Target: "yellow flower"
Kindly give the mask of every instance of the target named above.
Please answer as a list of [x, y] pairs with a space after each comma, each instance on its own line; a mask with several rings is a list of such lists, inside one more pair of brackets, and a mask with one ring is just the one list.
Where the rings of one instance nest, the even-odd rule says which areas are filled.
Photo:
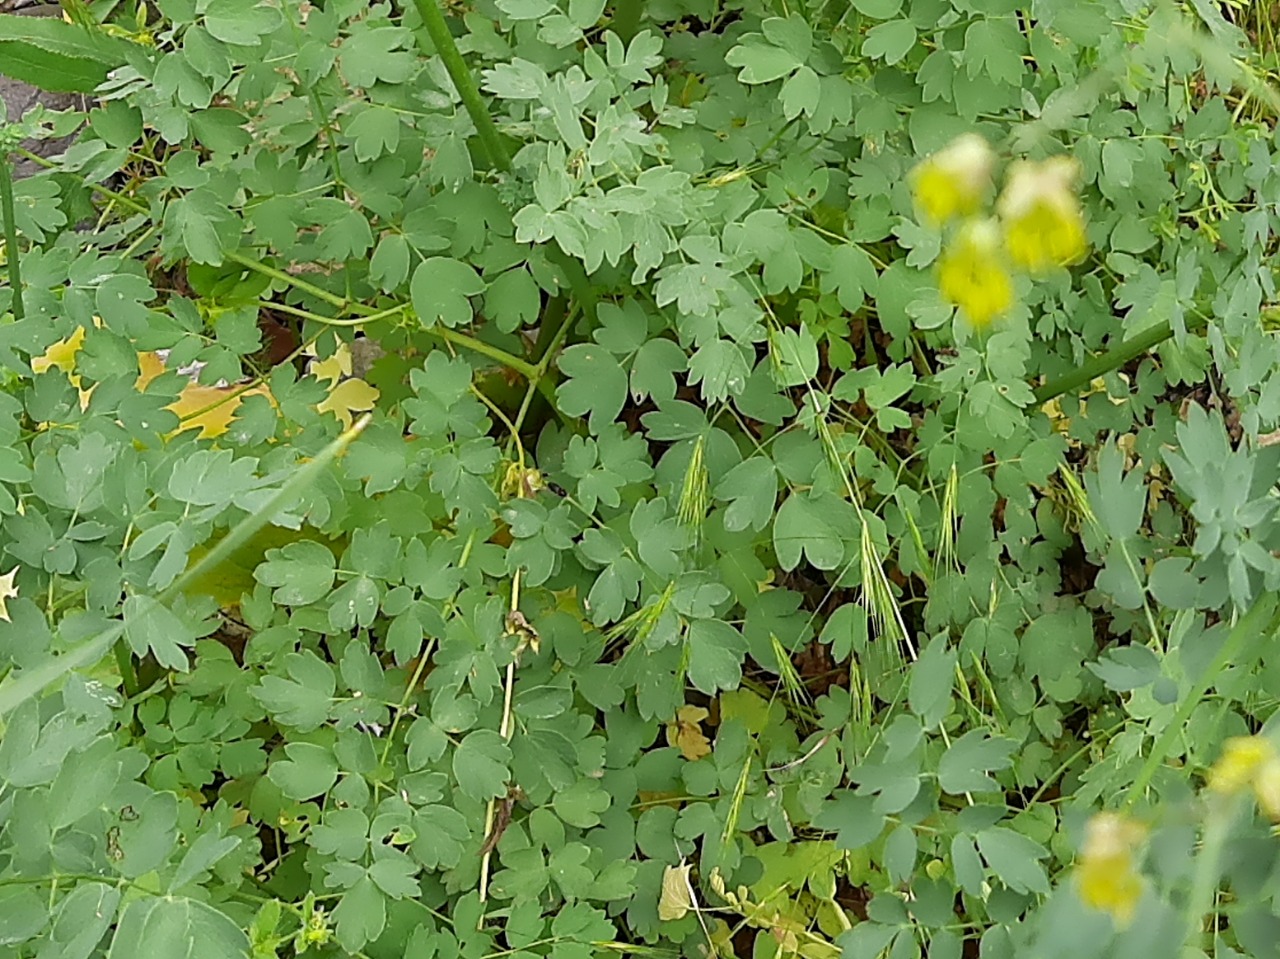
[[1273, 757], [1263, 765], [1253, 783], [1254, 792], [1259, 806], [1268, 817], [1275, 821], [1280, 821], [1280, 758]]
[[1275, 749], [1267, 739], [1257, 736], [1230, 738], [1225, 742], [1223, 752], [1209, 772], [1207, 785], [1209, 790], [1226, 795], [1233, 795], [1251, 786], [1261, 769], [1276, 758]]
[[1235, 795], [1250, 788], [1261, 810], [1273, 820], [1280, 821], [1280, 755], [1271, 741], [1263, 736], [1232, 737], [1224, 745], [1223, 754], [1210, 770], [1207, 785], [1211, 791], [1226, 796]]
[[1013, 289], [1011, 276], [1002, 263], [1003, 255], [999, 232], [992, 221], [970, 221], [961, 227], [939, 260], [938, 271], [939, 290], [943, 298], [963, 309], [970, 323], [976, 327], [984, 327], [1013, 304]]
[[1004, 223], [1005, 242], [1014, 265], [1034, 272], [1041, 272], [1051, 267], [1068, 265], [1080, 259], [1086, 251], [1084, 222], [1075, 188], [1079, 165], [1073, 158], [1055, 157], [1040, 163], [1021, 161], [1012, 166], [996, 208]]
[[990, 189], [994, 157], [985, 139], [976, 134], [964, 134], [945, 148], [922, 161], [911, 171], [911, 183], [916, 204], [927, 219], [935, 224], [941, 225], [958, 216], [970, 215], [978, 210]]
[[1119, 927], [1128, 923], [1141, 897], [1145, 884], [1136, 864], [1136, 853], [1145, 836], [1145, 830], [1138, 824], [1113, 813], [1100, 813], [1089, 821], [1075, 876], [1078, 894], [1088, 906], [1108, 913]]

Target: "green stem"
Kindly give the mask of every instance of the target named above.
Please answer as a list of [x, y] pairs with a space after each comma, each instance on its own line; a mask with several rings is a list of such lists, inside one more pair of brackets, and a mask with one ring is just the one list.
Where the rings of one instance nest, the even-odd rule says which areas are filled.
[[291, 286], [326, 302], [340, 310], [352, 309], [354, 311], [360, 311], [360, 305], [350, 303], [347, 299], [253, 258], [244, 255], [236, 251], [223, 252], [226, 259], [250, 270]]
[[[1070, 373], [1046, 383], [1034, 391], [1035, 403], [1041, 404], [1075, 390], [1120, 367], [1172, 337], [1174, 332], [1171, 324], [1166, 321], [1125, 340], [1106, 352], [1089, 360]], [[1190, 320], [1186, 325], [1188, 332], [1197, 332], [1207, 326], [1207, 318], [1197, 317]]]
[[532, 354], [540, 359], [544, 357], [547, 352], [547, 346], [565, 318], [568, 307], [568, 299], [560, 294], [550, 298], [539, 320], [539, 330]]
[[1222, 870], [1222, 855], [1239, 807], [1239, 800], [1223, 797], [1212, 797], [1200, 850], [1196, 860], [1192, 889], [1188, 903], [1184, 944], [1194, 952], [1200, 947], [1205, 925], [1205, 917], [1213, 914]]
[[511, 170], [511, 159], [472, 75], [461, 55], [436, 0], [413, 0], [432, 43], [441, 59], [475, 127], [493, 166], [505, 173]]
[[286, 314], [327, 326], [342, 327], [354, 327], [369, 324], [380, 320], [402, 315], [406, 312], [406, 305], [400, 304], [376, 313], [349, 318], [336, 318], [324, 316], [298, 307], [269, 300], [257, 300], [259, 308]]
[[125, 640], [121, 639], [114, 644], [114, 653], [118, 669], [121, 675], [124, 690], [127, 698], [132, 699], [138, 694], [140, 688], [130, 648]]
[[12, 312], [15, 320], [23, 320], [24, 312], [14, 200], [12, 175], [9, 154], [5, 153], [0, 156], [0, 214], [4, 220], [4, 233], [9, 279], [12, 290]]
[[1280, 623], [1277, 613], [1277, 595], [1268, 593], [1257, 600], [1248, 612], [1232, 628], [1213, 659], [1194, 682], [1172, 718], [1162, 731], [1124, 799], [1124, 808], [1132, 807], [1144, 793], [1158, 769], [1172, 751], [1178, 738], [1184, 734], [1193, 712], [1228, 665], [1248, 667], [1274, 636]]

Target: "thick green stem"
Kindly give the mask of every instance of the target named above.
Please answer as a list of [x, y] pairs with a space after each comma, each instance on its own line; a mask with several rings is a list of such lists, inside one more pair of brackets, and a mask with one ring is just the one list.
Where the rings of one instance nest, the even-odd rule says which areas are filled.
[[9, 155], [5, 152], [0, 158], [0, 214], [4, 220], [4, 233], [9, 279], [12, 290], [12, 312], [15, 319], [20, 320], [24, 318], [24, 310], [16, 224], [13, 185]]
[[[1171, 324], [1165, 321], [1126, 340], [1104, 353], [1086, 362], [1070, 373], [1046, 383], [1034, 391], [1035, 403], [1041, 404], [1089, 384], [1095, 379], [1121, 367], [1133, 359], [1149, 351], [1172, 337], [1174, 332]], [[1188, 332], [1197, 332], [1207, 326], [1207, 320], [1203, 318], [1194, 318], [1187, 323]]]
[[413, 0], [432, 43], [441, 59], [473, 123], [494, 167], [505, 172], [511, 170], [511, 159], [472, 75], [461, 55], [436, 0]]

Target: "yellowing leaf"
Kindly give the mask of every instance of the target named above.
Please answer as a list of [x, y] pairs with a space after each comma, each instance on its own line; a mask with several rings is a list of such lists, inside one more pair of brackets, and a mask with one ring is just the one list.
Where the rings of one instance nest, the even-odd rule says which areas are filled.
[[16, 566], [8, 573], [0, 577], [0, 619], [10, 623], [10, 619], [7, 609], [7, 599], [18, 597], [18, 590], [14, 582], [18, 570]]
[[353, 422], [353, 413], [362, 413], [373, 409], [376, 402], [380, 395], [378, 389], [359, 379], [342, 380], [336, 387], [332, 388], [327, 398], [316, 407], [320, 413], [333, 412], [343, 424], [344, 429], [350, 429]]
[[[326, 359], [312, 361], [309, 365], [309, 372], [319, 380], [328, 380], [332, 386], [344, 377], [350, 376], [352, 372], [352, 357], [350, 346], [343, 341], [337, 347], [333, 355]], [[314, 349], [309, 351], [314, 355]]]
[[[71, 335], [49, 346], [43, 355], [31, 359], [32, 370], [37, 374], [42, 374], [55, 367], [70, 375], [74, 369], [77, 355], [83, 345], [86, 330], [79, 326]], [[71, 377], [73, 384], [78, 385], [78, 377]]]
[[700, 722], [709, 716], [708, 710], [695, 706], [687, 705], [680, 708], [677, 712], [676, 720], [668, 725], [666, 729], [668, 745], [677, 746], [685, 758], [691, 761], [695, 761], [711, 753], [710, 742], [702, 732]]
[[140, 352], [138, 356], [140, 374], [136, 382], [136, 388], [141, 392], [153, 380], [165, 371], [165, 363], [158, 354], [153, 352]]
[[692, 865], [683, 862], [677, 866], [667, 866], [664, 870], [658, 907], [658, 916], [661, 921], [676, 921], [683, 918], [694, 906], [689, 876]]
[[[178, 399], [166, 407], [179, 416], [182, 422], [176, 433], [199, 428], [201, 438], [212, 438], [226, 433], [236, 412], [247, 395], [262, 395], [271, 400], [270, 390], [264, 385], [260, 384], [245, 388], [243, 384], [227, 386], [208, 386], [192, 381], [183, 390]], [[157, 353], [141, 351], [138, 355], [140, 372], [135, 387], [140, 391], [165, 371], [164, 361]]]
[[229, 429], [231, 421], [246, 395], [262, 395], [272, 398], [269, 391], [264, 385], [256, 385], [246, 389], [241, 386], [215, 387], [192, 383], [183, 390], [178, 400], [166, 407], [180, 416], [181, 422], [178, 432], [199, 428], [201, 438], [211, 438], [225, 434]]

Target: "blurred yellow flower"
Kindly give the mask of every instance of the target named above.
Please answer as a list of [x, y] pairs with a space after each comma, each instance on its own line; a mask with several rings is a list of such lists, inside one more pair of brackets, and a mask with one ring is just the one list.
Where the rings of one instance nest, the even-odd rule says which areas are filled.
[[976, 134], [964, 134], [940, 151], [926, 158], [913, 169], [910, 176], [915, 202], [927, 220], [940, 225], [958, 216], [970, 215], [978, 210], [990, 189], [994, 156], [985, 139]]
[[1227, 795], [1235, 794], [1250, 786], [1262, 766], [1275, 757], [1275, 749], [1267, 739], [1256, 736], [1230, 738], [1225, 742], [1222, 754], [1209, 772], [1207, 785], [1210, 790]]
[[1209, 772], [1207, 786], [1213, 792], [1226, 796], [1234, 795], [1251, 788], [1260, 808], [1273, 820], [1280, 820], [1280, 755], [1271, 741], [1263, 736], [1232, 737], [1226, 741], [1222, 754]]
[[1080, 259], [1086, 250], [1084, 222], [1075, 188], [1080, 165], [1073, 158], [1055, 157], [1042, 162], [1019, 161], [1011, 166], [1004, 189], [997, 203], [997, 210], [1003, 222], [1006, 246], [1014, 265], [1033, 272], [1041, 272], [1052, 267], [1069, 265]]
[[999, 231], [993, 221], [969, 221], [959, 229], [939, 260], [938, 269], [938, 286], [943, 298], [963, 309], [970, 323], [977, 328], [985, 326], [1011, 306], [1013, 301], [1012, 278], [1002, 262], [1004, 256]]
[[1137, 852], [1145, 836], [1145, 831], [1141, 825], [1114, 813], [1099, 813], [1089, 821], [1075, 876], [1078, 894], [1088, 906], [1108, 913], [1118, 927], [1128, 923], [1142, 895], [1145, 882], [1137, 867]]
[[1265, 814], [1274, 821], [1280, 822], [1280, 758], [1272, 758], [1263, 765], [1253, 783], [1254, 791], [1258, 804]]

